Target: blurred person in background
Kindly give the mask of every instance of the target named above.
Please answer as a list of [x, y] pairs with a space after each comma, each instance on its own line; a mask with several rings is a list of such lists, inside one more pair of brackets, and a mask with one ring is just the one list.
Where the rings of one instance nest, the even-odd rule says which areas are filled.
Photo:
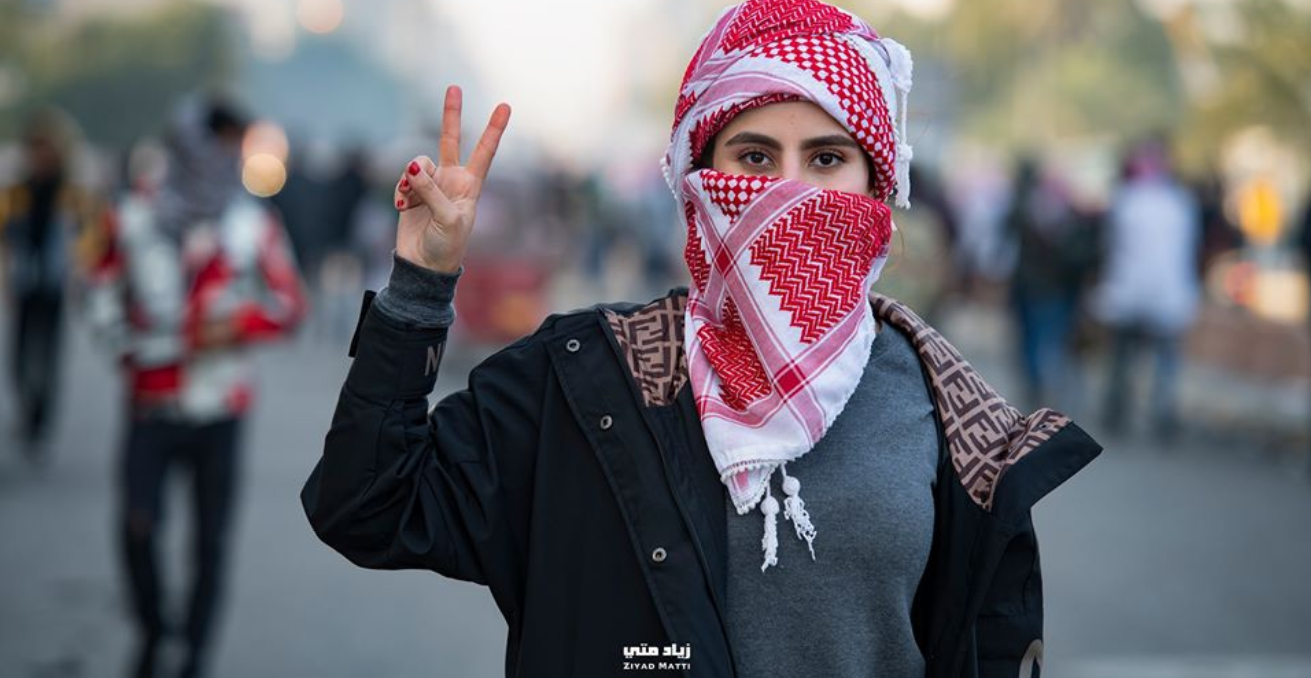
[[[1303, 213], [1299, 230], [1297, 234], [1297, 249], [1302, 258], [1305, 274], [1309, 285], [1311, 285], [1311, 195], [1308, 195], [1307, 204]], [[1308, 309], [1307, 318], [1311, 322], [1311, 309]]]
[[1199, 277], [1205, 278], [1206, 272], [1219, 256], [1241, 248], [1245, 245], [1243, 234], [1229, 218], [1224, 207], [1226, 188], [1219, 173], [1211, 169], [1193, 184], [1192, 191], [1198, 203], [1201, 237], [1200, 254], [1198, 258], [1199, 270]]
[[[1302, 258], [1304, 274], [1309, 291], [1311, 291], [1311, 195], [1308, 195], [1307, 204], [1303, 213], [1300, 228], [1297, 235], [1297, 248]], [[1308, 327], [1311, 327], [1311, 308], [1307, 308]], [[1311, 474], [1311, 455], [1308, 455], [1307, 471]], [[1311, 436], [1308, 436], [1308, 445], [1311, 445]], [[1307, 419], [1311, 423], [1311, 415]]]
[[367, 157], [363, 149], [356, 147], [347, 151], [337, 171], [327, 179], [321, 199], [315, 201], [320, 207], [319, 229], [313, 236], [318, 254], [312, 270], [316, 286], [316, 299], [324, 336], [330, 340], [348, 336], [358, 310], [356, 295], [364, 276], [364, 261], [356, 247], [354, 237], [357, 225], [362, 217], [360, 212], [369, 191]]
[[25, 124], [22, 141], [24, 177], [17, 185], [0, 190], [0, 269], [7, 271], [6, 282], [13, 309], [9, 364], [17, 408], [17, 429], [25, 452], [34, 460], [43, 457], [57, 395], [66, 281], [75, 268], [75, 242], [82, 236], [85, 226], [93, 221], [96, 209], [92, 196], [72, 184], [70, 176], [80, 134], [76, 123], [59, 109], [47, 108], [35, 113]]
[[[360, 200], [351, 227], [350, 242], [361, 266], [361, 279], [364, 287], [371, 289], [379, 288], [386, 284], [392, 261], [391, 251], [394, 243], [394, 207], [391, 203], [390, 176], [385, 179], [381, 179], [381, 171], [373, 170], [368, 178], [369, 189]], [[351, 301], [354, 311], [358, 312], [358, 299], [353, 298], [359, 292], [357, 287], [352, 293]]]
[[1111, 330], [1111, 352], [1108, 379], [1104, 397], [1104, 423], [1112, 433], [1125, 432], [1134, 401], [1133, 363], [1144, 348], [1155, 358], [1150, 410], [1154, 435], [1167, 441], [1178, 431], [1177, 390], [1183, 339], [1195, 319], [1200, 301], [1199, 259], [1201, 243], [1201, 214], [1195, 197], [1173, 176], [1166, 146], [1156, 139], [1137, 144], [1129, 153], [1124, 164], [1123, 181], [1113, 194], [1104, 225], [1104, 261], [1101, 275], [1090, 302], [1092, 315]]
[[1073, 366], [1070, 356], [1070, 341], [1077, 322], [1080, 297], [1094, 261], [1090, 255], [1095, 251], [1066, 188], [1051, 169], [1042, 169], [1033, 158], [1022, 158], [1018, 164], [1012, 195], [1005, 222], [1008, 236], [1015, 244], [1018, 260], [1011, 277], [1010, 295], [1019, 330], [1019, 352], [1025, 378], [1027, 401], [1030, 405], [1067, 397]]
[[603, 286], [610, 261], [628, 233], [624, 229], [616, 201], [611, 199], [606, 193], [605, 180], [599, 171], [590, 171], [579, 177], [572, 189], [577, 195], [578, 203], [585, 226], [585, 243], [582, 262], [587, 279], [595, 286]]
[[[306, 305], [289, 240], [270, 210], [246, 195], [240, 181], [241, 142], [247, 118], [229, 102], [188, 99], [178, 110], [165, 137], [166, 171], [157, 190], [136, 190], [124, 197], [106, 224], [105, 247], [95, 268], [90, 303], [94, 324], [120, 358], [126, 380], [127, 422], [119, 469], [121, 551], [139, 641], [130, 676], [157, 676], [162, 644], [178, 635], [186, 648], [176, 675], [199, 676], [205, 671], [221, 591], [233, 504], [237, 491], [240, 438], [255, 388], [247, 347], [285, 336], [304, 316]], [[166, 618], [157, 544], [164, 517], [165, 477], [178, 465], [188, 471], [194, 524], [190, 599], [184, 624]]]
[[[951, 259], [959, 256], [961, 224], [956, 210], [938, 173], [918, 164], [911, 164], [911, 183], [916, 186], [916, 207], [927, 213], [936, 235], [937, 253]], [[945, 274], [933, 294], [923, 314], [926, 318], [935, 319], [940, 317], [946, 305], [960, 288], [960, 275], [953, 271]]]
[[950, 262], [951, 292], [965, 299], [990, 298], [992, 290], [1004, 289], [1016, 264], [1017, 254], [1014, 240], [1006, 237], [1005, 216], [1012, 191], [1006, 166], [989, 155], [973, 162], [963, 163], [956, 171], [949, 193], [956, 225]]
[[425, 570], [488, 586], [507, 623], [506, 676], [610, 676], [657, 660], [696, 676], [888, 676], [1034, 675], [1042, 663], [1042, 594], [1031, 506], [1093, 459], [1102, 448], [1067, 417], [1046, 408], [1025, 416], [988, 386], [947, 341], [905, 305], [871, 291], [890, 253], [892, 206], [909, 207], [909, 156], [904, 113], [912, 83], [910, 52], [843, 10], [812, 0], [752, 0], [724, 10], [685, 71], [664, 168], [688, 232], [685, 259], [692, 284], [645, 304], [611, 303], [557, 316], [472, 369], [466, 388], [427, 405], [440, 368], [484, 182], [510, 116], [508, 105], [498, 105], [465, 165], [460, 163], [461, 91], [448, 88], [437, 160], [418, 156], [398, 174], [396, 251], [389, 284], [367, 302], [323, 452], [300, 497], [317, 536], [360, 567]]
[[[910, 184], [915, 187], [915, 204], [898, 223], [901, 227], [897, 233], [895, 270], [898, 274], [884, 293], [916, 309], [917, 314], [932, 325], [942, 319], [951, 302], [962, 293], [963, 271], [968, 267], [961, 264], [959, 230], [956, 210], [949, 200], [938, 173], [918, 162], [910, 166]], [[956, 261], [957, 265], [942, 265], [947, 261]]]
[[286, 179], [282, 189], [269, 198], [269, 202], [275, 207], [292, 246], [294, 254], [307, 279], [313, 281], [324, 250], [321, 232], [325, 226], [323, 219], [326, 205], [331, 202], [328, 196], [328, 184], [319, 174], [319, 163], [312, 162], [309, 145], [293, 134], [289, 138], [288, 156], [285, 164]]
[[675, 229], [678, 222], [675, 203], [670, 199], [667, 187], [657, 168], [653, 166], [642, 175], [636, 191], [630, 198], [629, 213], [634, 224], [642, 257], [643, 281], [647, 289], [667, 288], [672, 281], [681, 280], [678, 254], [670, 244], [679, 241], [679, 235]]

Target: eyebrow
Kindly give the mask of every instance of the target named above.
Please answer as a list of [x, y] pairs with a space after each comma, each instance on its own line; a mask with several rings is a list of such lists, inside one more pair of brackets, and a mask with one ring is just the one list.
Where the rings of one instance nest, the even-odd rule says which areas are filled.
[[725, 146], [729, 146], [749, 144], [754, 144], [764, 146], [779, 151], [782, 147], [780, 143], [771, 137], [762, 134], [751, 132], [741, 132], [731, 138], [725, 142]]
[[[801, 145], [801, 149], [806, 150], [828, 146], [836, 146], [852, 148], [858, 150], [862, 147], [848, 136], [840, 134], [833, 134], [807, 139]], [[742, 132], [725, 141], [725, 146], [731, 146], [749, 144], [754, 144], [777, 150], [781, 149], [782, 145], [773, 138], [762, 134], [751, 132]]]
[[850, 148], [859, 150], [862, 148], [851, 137], [840, 134], [835, 134], [808, 139], [802, 143], [802, 149], [807, 150], [820, 147], [831, 146], [837, 146]]

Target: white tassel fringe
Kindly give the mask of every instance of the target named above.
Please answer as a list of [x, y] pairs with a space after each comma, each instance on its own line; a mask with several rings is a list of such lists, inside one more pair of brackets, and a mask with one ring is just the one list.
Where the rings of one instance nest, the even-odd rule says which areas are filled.
[[787, 475], [785, 468], [781, 466], [780, 469], [784, 476], [783, 488], [787, 496], [784, 501], [784, 516], [792, 520], [798, 537], [806, 540], [813, 562], [815, 559], [813, 541], [816, 535], [816, 531], [805, 508], [805, 502], [799, 497], [800, 482], [795, 478]]
[[762, 545], [765, 555], [761, 569], [762, 573], [770, 566], [777, 565], [777, 550], [778, 546], [777, 527], [777, 515], [779, 511], [779, 506], [777, 501], [769, 490], [768, 481], [766, 487], [767, 496], [761, 501], [761, 509], [765, 516], [765, 523], [764, 536], [762, 540]]

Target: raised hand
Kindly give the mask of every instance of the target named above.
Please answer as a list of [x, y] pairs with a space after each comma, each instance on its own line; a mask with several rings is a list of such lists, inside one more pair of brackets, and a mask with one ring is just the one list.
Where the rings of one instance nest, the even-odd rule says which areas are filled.
[[503, 102], [495, 108], [466, 165], [460, 166], [460, 140], [462, 93], [458, 86], [450, 86], [446, 91], [437, 164], [425, 155], [417, 157], [409, 163], [396, 187], [394, 201], [400, 213], [396, 243], [397, 254], [414, 263], [438, 272], [455, 273], [461, 264], [475, 220], [477, 204], [486, 177], [510, 117], [510, 107]]

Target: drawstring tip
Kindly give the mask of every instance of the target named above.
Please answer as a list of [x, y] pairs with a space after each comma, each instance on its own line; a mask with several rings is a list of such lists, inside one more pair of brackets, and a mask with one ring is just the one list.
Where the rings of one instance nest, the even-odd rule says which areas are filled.
[[761, 504], [761, 509], [765, 516], [765, 523], [764, 536], [762, 540], [762, 545], [765, 555], [761, 569], [762, 573], [770, 566], [777, 565], [777, 549], [778, 545], [777, 528], [777, 516], [779, 509], [777, 500], [769, 493], [767, 485], [767, 495]]
[[[783, 503], [785, 517], [793, 522], [797, 537], [805, 540], [813, 562], [817, 560], [813, 546], [816, 531], [805, 508], [805, 503], [799, 495], [800, 482], [787, 474], [783, 464], [779, 468], [784, 477], [782, 484], [786, 497]], [[766, 496], [760, 502], [761, 512], [765, 515], [764, 535], [762, 539], [762, 546], [765, 556], [761, 569], [762, 573], [769, 567], [777, 564], [778, 537], [777, 532], [777, 515], [780, 509], [779, 502], [772, 495], [771, 486], [767, 478], [765, 485]]]
[[812, 543], [817, 533], [806, 510], [804, 500], [799, 496], [800, 484], [799, 480], [786, 474], [785, 469], [780, 468], [784, 474], [783, 488], [786, 495], [784, 502], [784, 512], [786, 517], [793, 522], [797, 537], [805, 540], [813, 561], [816, 560]]

